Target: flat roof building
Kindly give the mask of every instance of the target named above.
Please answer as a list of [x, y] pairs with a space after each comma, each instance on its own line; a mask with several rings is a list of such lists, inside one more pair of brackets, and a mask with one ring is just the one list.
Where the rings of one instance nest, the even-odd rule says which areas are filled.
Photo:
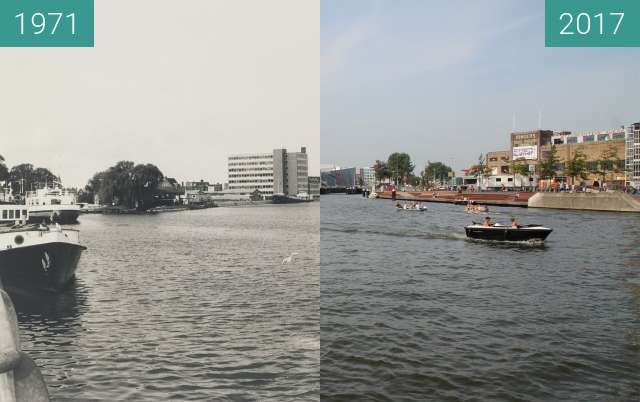
[[291, 195], [295, 196], [308, 191], [308, 157], [306, 151], [306, 147], [302, 147], [300, 152], [289, 152], [285, 149], [275, 149], [270, 153], [241, 154], [228, 156], [228, 190], [232, 192], [249, 194], [257, 190], [268, 200], [275, 194]]

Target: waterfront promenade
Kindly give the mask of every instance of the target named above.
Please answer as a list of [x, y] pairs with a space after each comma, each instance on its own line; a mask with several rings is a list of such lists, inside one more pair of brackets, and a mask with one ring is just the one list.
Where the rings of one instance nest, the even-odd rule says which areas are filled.
[[[468, 192], [446, 191], [431, 191], [421, 192], [411, 191], [407, 192], [399, 191], [396, 194], [396, 200], [446, 203], [463, 204], [470, 200], [476, 204], [483, 205], [498, 206], [527, 207], [529, 198], [536, 194], [533, 192]], [[388, 199], [392, 199], [392, 194], [390, 190], [377, 193], [379, 198]]]

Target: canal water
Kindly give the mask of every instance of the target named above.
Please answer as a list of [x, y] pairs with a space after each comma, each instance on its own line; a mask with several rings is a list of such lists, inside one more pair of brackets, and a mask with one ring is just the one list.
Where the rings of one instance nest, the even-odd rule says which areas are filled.
[[[23, 348], [41, 368], [54, 401], [118, 401], [202, 400], [238, 401], [263, 400], [318, 401], [319, 394], [319, 204], [310, 204], [211, 209], [144, 216], [85, 215], [80, 217], [81, 240], [88, 248], [81, 258], [75, 286], [59, 296], [43, 297], [36, 304], [25, 297], [13, 297], [17, 308]], [[283, 265], [282, 260], [293, 252], [298, 253], [290, 264]]]
[[635, 401], [640, 394], [640, 215], [511, 208], [494, 208], [490, 214], [495, 221], [507, 223], [512, 215], [522, 223], [540, 223], [555, 229], [543, 246], [492, 243], [466, 240], [463, 226], [483, 216], [465, 214], [462, 206], [430, 203], [427, 213], [396, 211], [392, 201], [363, 199], [359, 196], [328, 195], [321, 199], [321, 393], [323, 401]]

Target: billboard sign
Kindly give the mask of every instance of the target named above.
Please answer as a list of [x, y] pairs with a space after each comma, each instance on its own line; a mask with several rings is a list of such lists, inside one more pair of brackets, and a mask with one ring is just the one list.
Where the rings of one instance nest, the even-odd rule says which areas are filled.
[[518, 147], [513, 147], [513, 160], [521, 159], [534, 160], [538, 159], [538, 152], [537, 146], [522, 146]]

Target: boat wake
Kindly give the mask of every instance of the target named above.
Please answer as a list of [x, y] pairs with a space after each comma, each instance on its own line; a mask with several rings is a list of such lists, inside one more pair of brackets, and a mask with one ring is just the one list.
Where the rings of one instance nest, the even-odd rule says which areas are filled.
[[466, 237], [464, 233], [458, 233], [452, 232], [446, 233], [430, 232], [432, 233], [409, 231], [402, 231], [404, 232], [385, 230], [364, 229], [348, 228], [343, 229], [341, 228], [321, 228], [321, 232], [336, 232], [349, 234], [360, 233], [362, 234], [377, 235], [406, 238], [411, 238], [429, 240], [466, 240]]
[[464, 239], [470, 242], [477, 243], [483, 243], [498, 246], [515, 247], [540, 248], [546, 248], [546, 244], [543, 240], [535, 239], [516, 241], [494, 240], [481, 239], [475, 238], [470, 238], [465, 236]]

